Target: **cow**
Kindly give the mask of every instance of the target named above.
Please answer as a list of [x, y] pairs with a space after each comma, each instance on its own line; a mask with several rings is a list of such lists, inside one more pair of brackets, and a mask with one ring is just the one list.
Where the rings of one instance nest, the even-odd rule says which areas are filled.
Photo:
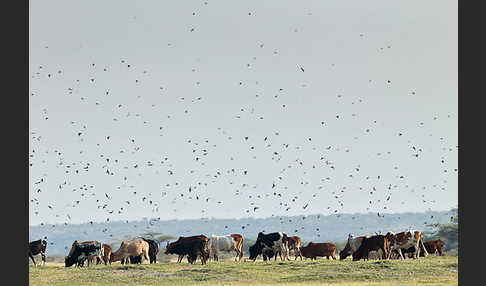
[[[158, 244], [157, 240], [147, 239], [143, 237], [138, 237], [145, 241], [149, 244], [149, 252], [150, 264], [155, 263], [156, 263], [156, 257], [159, 251]], [[130, 263], [133, 264], [140, 264], [141, 262], [141, 256], [130, 256]]]
[[217, 236], [213, 234], [210, 238], [210, 250], [212, 254], [215, 261], [218, 261], [219, 257], [219, 252], [230, 252], [234, 250], [236, 252], [235, 261], [239, 258], [240, 262], [243, 255], [242, 246], [243, 241], [243, 237], [239, 234], [233, 234], [221, 236]]
[[296, 251], [295, 252], [295, 260], [297, 260], [297, 257], [300, 257], [301, 261], [303, 259], [302, 256], [301, 249], [302, 245], [301, 238], [297, 236], [288, 236], [288, 248], [289, 252], [292, 250]]
[[[443, 249], [445, 245], [445, 242], [440, 239], [437, 240], [429, 241], [423, 243], [424, 246], [428, 254], [434, 254], [438, 252], [439, 256], [443, 256]], [[423, 256], [425, 256], [423, 249], [421, 249], [420, 255]]]
[[195, 236], [182, 239], [180, 238], [176, 241], [171, 243], [167, 242], [165, 254], [178, 254], [181, 261], [184, 255], [188, 254], [188, 262], [192, 264], [196, 261], [198, 255], [200, 256], [202, 265], [204, 265], [209, 257], [208, 240], [205, 239], [199, 236]]
[[339, 253], [340, 259], [341, 260], [345, 259], [347, 256], [351, 255], [359, 249], [364, 238], [368, 238], [372, 236], [371, 235], [367, 235], [358, 237], [355, 237], [349, 233], [347, 242], [344, 249]]
[[[268, 234], [264, 234], [260, 232], [254, 245], [250, 246], [249, 251], [250, 252], [249, 259], [255, 261], [258, 255], [269, 249], [272, 250], [276, 260], [277, 256], [275, 255], [279, 252], [281, 260], [288, 259], [288, 237], [285, 233], [281, 232], [276, 232]], [[284, 258], [282, 258], [282, 251], [284, 255]]]
[[[443, 246], [445, 245], [443, 241], [441, 240], [436, 240], [432, 241], [424, 242], [423, 245], [420, 245], [420, 254], [419, 252], [420, 257], [425, 257], [424, 246], [428, 254], [434, 254], [439, 251], [439, 256], [443, 256]], [[411, 246], [410, 248], [401, 250], [404, 257], [412, 258], [416, 250], [415, 246]], [[399, 256], [399, 254], [397, 249], [395, 249], [393, 254], [395, 254], [397, 259]], [[390, 257], [393, 258], [393, 256]]]
[[46, 256], [45, 253], [47, 244], [46, 240], [40, 239], [39, 240], [33, 241], [29, 243], [29, 252], [28, 254], [34, 264], [34, 266], [37, 266], [35, 261], [34, 258], [35, 255], [41, 254], [42, 265], [45, 265], [46, 260]]
[[[92, 256], [86, 258], [79, 261], [76, 266], [81, 267], [79, 266], [84, 266], [84, 261], [87, 260], [88, 262], [88, 267], [93, 261], [95, 257], [98, 260], [96, 261], [101, 260], [104, 254], [104, 250], [102, 247], [101, 250], [96, 252], [96, 255], [90, 255]], [[78, 242], [76, 239], [73, 243], [71, 248], [68, 254], [68, 257], [72, 256], [74, 252], [75, 248], [76, 245], [91, 244], [95, 244], [100, 242], [96, 241], [90, 241]]]
[[97, 260], [96, 265], [97, 263], [97, 265], [103, 262], [106, 266], [108, 262], [111, 266], [111, 262], [109, 262], [110, 258], [111, 254], [111, 247], [107, 244], [102, 244], [103, 252], [102, 259], [100, 259], [97, 257], [96, 256]]
[[94, 257], [99, 256], [102, 250], [101, 243], [97, 242], [91, 243], [82, 243], [74, 244], [72, 250], [69, 255], [65, 257], [65, 267], [69, 267], [75, 264], [78, 266], [82, 266], [85, 260], [90, 257]]
[[361, 259], [369, 260], [369, 252], [373, 251], [377, 251], [381, 249], [382, 253], [382, 259], [386, 259], [387, 255], [387, 240], [385, 236], [383, 235], [374, 235], [376, 236], [366, 237], [362, 240], [360, 247], [352, 254], [353, 256], [353, 261], [357, 261]]
[[[414, 259], [418, 258], [420, 247], [423, 247], [423, 242], [421, 238], [421, 233], [418, 231], [405, 231], [407, 232], [402, 232], [395, 234], [389, 231], [385, 236], [387, 240], [389, 248], [387, 260], [390, 258], [393, 250], [397, 250], [401, 258], [405, 259], [402, 253], [401, 249], [407, 249], [413, 246], [415, 247], [415, 252], [413, 255]], [[425, 256], [429, 255], [425, 249]]]
[[[209, 256], [209, 238], [202, 234], [199, 234], [201, 235], [186, 237], [180, 236], [176, 242], [187, 241], [191, 241], [201, 239], [205, 241], [206, 243], [206, 251]], [[183, 258], [186, 254], [179, 254], [177, 262], [179, 263], [181, 262]], [[166, 248], [166, 253], [164, 254], [168, 254]], [[188, 261], [190, 260], [188, 257]], [[168, 244], [169, 246], [169, 241]]]
[[[288, 236], [288, 247], [289, 255], [291, 250], [294, 250], [295, 254], [295, 259], [296, 261], [299, 256], [302, 260], [301, 246], [302, 248], [301, 238], [297, 236]], [[266, 261], [274, 256], [273, 251], [274, 250], [268, 249], [266, 251], [262, 251], [263, 260]], [[281, 256], [281, 250], [276, 253]]]
[[138, 256], [142, 255], [145, 260], [149, 260], [148, 254], [149, 252], [149, 245], [146, 241], [142, 240], [133, 241], [129, 242], [125, 241], [122, 241], [118, 250], [114, 252], [112, 252], [109, 261], [110, 263], [122, 260], [130, 256]]
[[309, 242], [306, 247], [301, 247], [301, 251], [302, 255], [306, 258], [311, 258], [311, 260], [316, 260], [317, 257], [327, 257], [327, 259], [331, 259], [329, 258], [332, 257], [332, 259], [336, 259], [335, 254], [336, 247], [334, 244], [330, 243], [317, 243]]
[[[159, 251], [158, 247], [158, 243], [156, 240], [148, 239], [147, 239], [143, 237], [138, 237], [145, 241], [149, 244], [149, 253], [150, 264], [155, 263], [156, 263], [156, 257]], [[141, 264], [142, 262], [142, 256], [130, 256], [129, 258], [122, 260], [122, 264], [130, 262], [132, 264]]]

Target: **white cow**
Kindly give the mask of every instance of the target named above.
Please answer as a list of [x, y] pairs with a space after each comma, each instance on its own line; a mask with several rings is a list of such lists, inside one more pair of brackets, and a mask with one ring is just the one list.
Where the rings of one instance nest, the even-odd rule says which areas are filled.
[[428, 254], [424, 246], [422, 241], [421, 232], [409, 230], [409, 231], [397, 233], [389, 232], [385, 236], [388, 242], [389, 251], [387, 259], [390, 259], [393, 250], [397, 250], [401, 258], [405, 259], [402, 253], [402, 249], [407, 249], [413, 246], [415, 249], [413, 256], [414, 259], [417, 259], [419, 256], [421, 246], [424, 251], [426, 257]]
[[221, 236], [219, 236], [212, 234], [210, 238], [210, 251], [213, 255], [214, 260], [218, 262], [220, 252], [227, 252], [236, 251], [236, 255], [235, 262], [239, 256], [240, 261], [243, 255], [242, 249], [242, 236], [237, 234], [233, 234]]

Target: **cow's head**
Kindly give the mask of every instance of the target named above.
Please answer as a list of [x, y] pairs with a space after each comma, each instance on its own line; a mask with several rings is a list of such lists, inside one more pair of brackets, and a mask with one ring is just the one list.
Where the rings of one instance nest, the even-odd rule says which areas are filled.
[[421, 233], [419, 231], [415, 231], [414, 234], [414, 242], [416, 243], [420, 241], [421, 237]]
[[169, 242], [167, 242], [165, 253], [166, 254], [171, 254], [169, 253], [170, 251], [170, 246], [171, 246]]
[[303, 257], [309, 258], [310, 256], [310, 250], [308, 246], [310, 245], [308, 244], [307, 246], [303, 247], [300, 248], [301, 253]]
[[351, 239], [348, 239], [348, 241], [343, 250], [339, 252], [340, 260], [343, 260], [351, 254], [351, 249], [349, 240]]
[[254, 245], [249, 247], [249, 259], [255, 261], [258, 255], [262, 253], [263, 245], [260, 244], [262, 243], [256, 242]]
[[385, 235], [386, 240], [390, 243], [388, 244], [393, 244], [395, 239], [395, 237], [394, 233], [390, 232], [386, 232], [388, 233]]
[[257, 241], [261, 240], [264, 235], [264, 233], [263, 232], [259, 232], [257, 237]]
[[71, 256], [66, 256], [65, 259], [65, 267], [69, 267], [73, 265], [74, 265], [75, 261], [75, 259]]

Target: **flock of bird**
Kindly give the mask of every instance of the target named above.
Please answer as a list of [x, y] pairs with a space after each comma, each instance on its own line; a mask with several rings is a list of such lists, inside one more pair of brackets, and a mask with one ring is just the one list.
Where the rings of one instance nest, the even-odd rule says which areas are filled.
[[[142, 208], [151, 209], [154, 217], [147, 228], [156, 227], [158, 222], [170, 211], [167, 206], [168, 201], [173, 206], [172, 210], [179, 213], [196, 206], [192, 202], [196, 201], [201, 209], [201, 218], [210, 215], [212, 209], [231, 206], [235, 213], [251, 216], [272, 205], [272, 210], [278, 210], [280, 215], [296, 209], [303, 213], [315, 203], [320, 205], [320, 209], [331, 214], [338, 214], [346, 201], [354, 199], [344, 195], [352, 189], [368, 194], [369, 199], [362, 202], [367, 211], [375, 210], [378, 217], [384, 217], [395, 191], [415, 188], [405, 174], [401, 174], [397, 163], [393, 168], [394, 176], [379, 174], [364, 163], [351, 166], [340, 162], [341, 154], [353, 154], [352, 148], [334, 145], [323, 145], [321, 140], [313, 137], [293, 138], [292, 130], [286, 129], [285, 123], [270, 130], [262, 136], [256, 132], [231, 129], [232, 119], [235, 124], [257, 126], [272, 117], [274, 113], [284, 113], [291, 107], [288, 98], [295, 95], [286, 93], [285, 83], [269, 92], [252, 94], [239, 110], [205, 110], [203, 104], [212, 97], [207, 91], [191, 94], [170, 90], [168, 85], [144, 89], [144, 83], [154, 81], [149, 70], [127, 59], [119, 59], [117, 64], [87, 63], [84, 77], [78, 77], [47, 64], [39, 65], [32, 73], [31, 102], [52, 90], [35, 90], [36, 85], [41, 82], [65, 90], [59, 101], [70, 103], [68, 113], [77, 109], [98, 110], [104, 114], [103, 122], [93, 123], [107, 128], [103, 137], [94, 135], [98, 127], [74, 119], [64, 124], [56, 121], [56, 114], [49, 114], [49, 107], [30, 110], [31, 115], [39, 115], [45, 127], [63, 125], [60, 135], [70, 134], [72, 145], [80, 146], [79, 155], [67, 150], [54, 139], [31, 128], [29, 162], [31, 174], [44, 174], [37, 178], [32, 178], [30, 201], [33, 216], [64, 218], [67, 225], [72, 219], [70, 209], [83, 208], [84, 218], [93, 224], [92, 215], [105, 213], [107, 222]], [[231, 118], [221, 116], [222, 122], [200, 127], [211, 131], [204, 137], [185, 133], [187, 139], [178, 141], [171, 152], [161, 149], [159, 155], [144, 151], [147, 140], [140, 138], [145, 134], [151, 138], [159, 137], [162, 143], [177, 127], [177, 121], [194, 116], [193, 124], [206, 112], [232, 113]], [[445, 140], [441, 135], [436, 146], [416, 146], [405, 130], [397, 129], [391, 136], [398, 138], [409, 158], [416, 158], [419, 165], [426, 148], [440, 148], [443, 155], [437, 159], [443, 167], [429, 172], [457, 175], [457, 169], [447, 164], [447, 155], [456, 156], [458, 146], [438, 145]], [[360, 120], [357, 113], [328, 115], [334, 111], [322, 107], [327, 116], [325, 120], [316, 120], [315, 127], [324, 130], [332, 126], [339, 128]], [[367, 98], [338, 94], [328, 98], [354, 107], [365, 102]], [[112, 72], [130, 77], [132, 82], [119, 82], [117, 86], [106, 86], [105, 77]], [[378, 118], [367, 128], [352, 136], [357, 141], [379, 129]], [[117, 95], [127, 85], [134, 86], [139, 91], [129, 97], [135, 104]], [[277, 107], [266, 113], [258, 108], [263, 97], [274, 102]], [[270, 159], [273, 170], [263, 174], [266, 178], [266, 184], [256, 183], [254, 177], [263, 173]], [[443, 116], [432, 115], [429, 120], [413, 124], [418, 128], [437, 120], [451, 118], [448, 114]], [[178, 149], [192, 157], [192, 164], [179, 164]], [[145, 182], [147, 172], [160, 179], [155, 188]], [[73, 198], [69, 205], [58, 205], [52, 196]], [[251, 83], [242, 79], [234, 83], [234, 90], [240, 90]], [[53, 185], [50, 172], [63, 173], [63, 179]], [[294, 72], [304, 75], [310, 71], [297, 63]], [[390, 160], [392, 151], [384, 151], [373, 155]], [[111, 188], [98, 188], [94, 180], [104, 180]], [[334, 200], [323, 203], [319, 198], [324, 192]], [[394, 83], [388, 79], [378, 84], [390, 87]], [[333, 178], [343, 176], [352, 186], [344, 186], [343, 180]], [[423, 195], [415, 199], [424, 204], [428, 202]], [[320, 181], [309, 179], [313, 174], [319, 174]], [[198, 33], [197, 28], [192, 26], [187, 33]], [[443, 188], [438, 181], [429, 188]], [[242, 63], [243, 68], [252, 68], [251, 63]], [[196, 89], [205, 82], [195, 81]], [[409, 96], [416, 96], [417, 91], [411, 90]], [[256, 43], [261, 49], [265, 49], [264, 43]], [[238, 198], [243, 196], [249, 203], [244, 202]], [[121, 133], [108, 126], [116, 126]], [[192, 67], [191, 72], [196, 72], [198, 67]], [[101, 232], [109, 233], [109, 229], [105, 228]], [[363, 38], [364, 33], [355, 36]], [[300, 86], [306, 88], [309, 82]], [[88, 159], [96, 156], [96, 161]]]

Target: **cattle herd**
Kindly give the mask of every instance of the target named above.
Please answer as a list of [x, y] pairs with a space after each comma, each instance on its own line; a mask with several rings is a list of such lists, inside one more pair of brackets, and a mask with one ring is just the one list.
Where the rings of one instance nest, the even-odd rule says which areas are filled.
[[[382, 259], [403, 259], [407, 257], [416, 259], [421, 256], [438, 253], [442, 257], [445, 243], [441, 239], [423, 242], [420, 231], [406, 231], [398, 233], [389, 232], [385, 235], [378, 234], [355, 237], [349, 234], [345, 248], [339, 252], [340, 261], [351, 255], [353, 261], [368, 260], [371, 252], [377, 254]], [[159, 251], [159, 242], [138, 236], [140, 240], [130, 241], [122, 241], [118, 250], [113, 251], [109, 245], [94, 241], [79, 242], [75, 239], [68, 254], [65, 258], [65, 267], [73, 266], [82, 267], [86, 261], [88, 266], [93, 263], [96, 258], [96, 264], [110, 264], [118, 261], [122, 263], [141, 264], [143, 260], [148, 260], [150, 264], [158, 262], [156, 257]], [[259, 232], [255, 244], [249, 247], [249, 260], [255, 261], [260, 254], [265, 262], [280, 255], [280, 260], [290, 260], [289, 254], [292, 249], [295, 254], [295, 260], [306, 258], [314, 260], [318, 257], [323, 257], [335, 259], [336, 245], [329, 243], [319, 243], [309, 242], [306, 246], [302, 246], [301, 239], [297, 236], [288, 236], [282, 232], [277, 232], [266, 234]], [[243, 257], [243, 237], [239, 234], [233, 234], [221, 236], [213, 235], [207, 237], [202, 234], [197, 236], [179, 237], [175, 242], [167, 242], [165, 254], [177, 254], [179, 264], [187, 254], [187, 261], [192, 264], [199, 258], [203, 265], [211, 258], [216, 262], [221, 253], [236, 251], [235, 261], [240, 261]], [[45, 253], [47, 244], [45, 240], [40, 239], [29, 243], [29, 256], [35, 265], [34, 255], [41, 254], [43, 265], [47, 259]]]

